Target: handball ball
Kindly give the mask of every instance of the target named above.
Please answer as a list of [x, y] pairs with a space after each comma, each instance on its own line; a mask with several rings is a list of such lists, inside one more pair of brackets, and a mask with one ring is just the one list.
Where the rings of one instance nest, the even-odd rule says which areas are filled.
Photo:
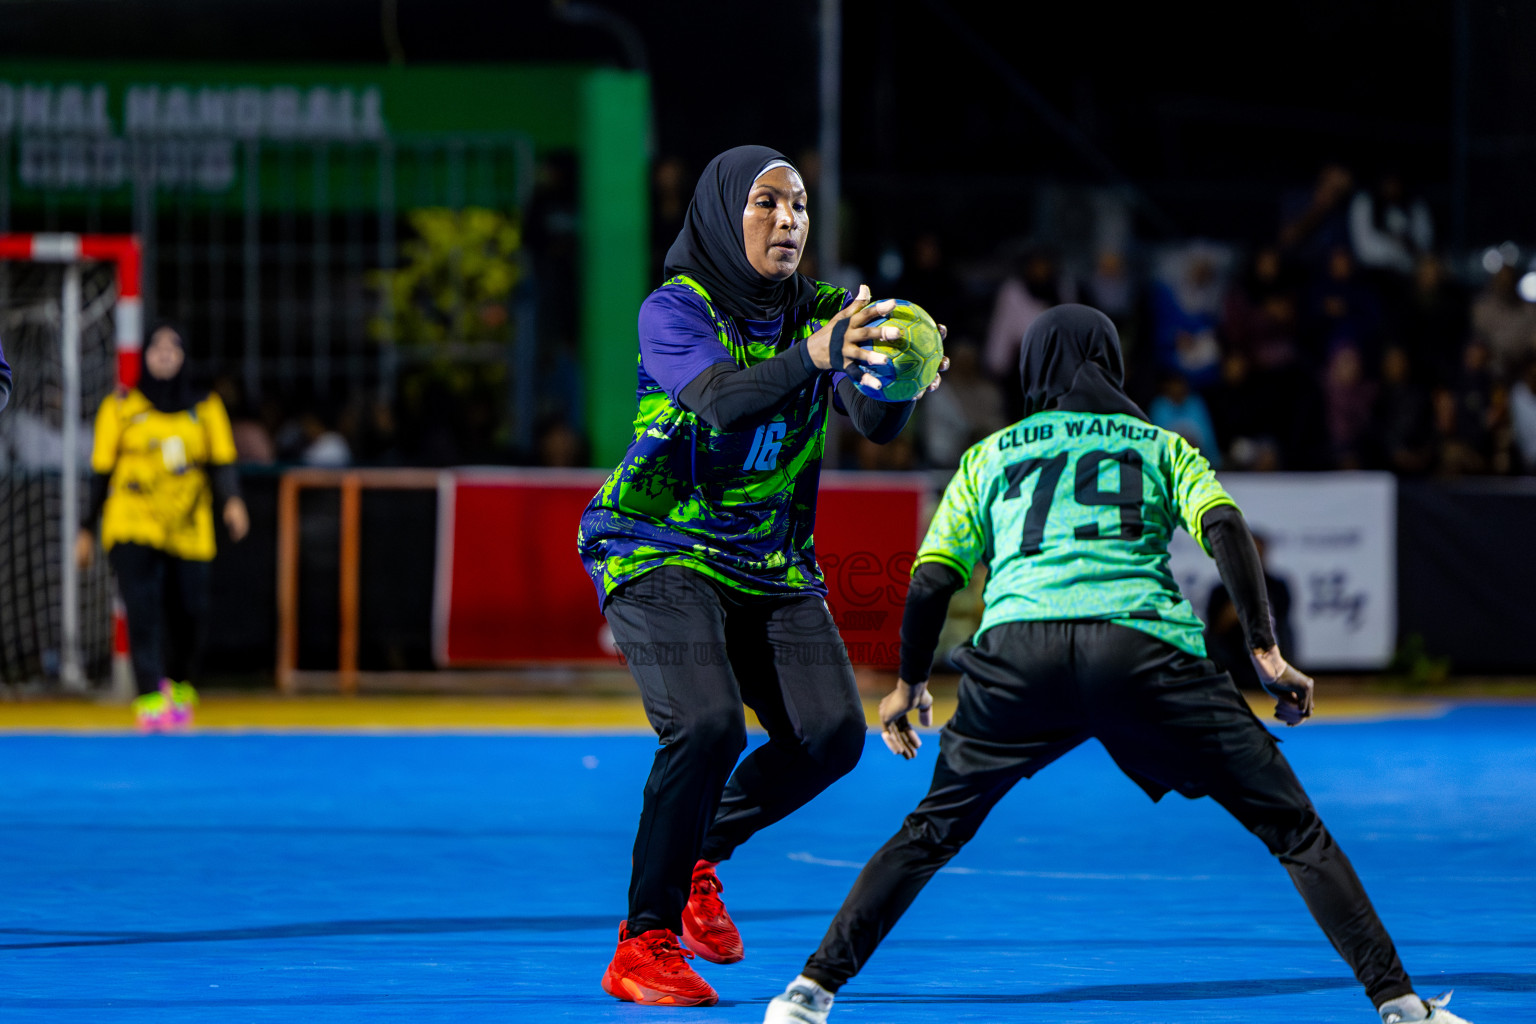
[[871, 398], [894, 403], [911, 401], [931, 385], [938, 374], [943, 355], [942, 340], [937, 324], [929, 314], [916, 304], [903, 300], [895, 300], [895, 306], [888, 316], [871, 321], [866, 327], [877, 328], [892, 324], [900, 328], [901, 336], [896, 339], [865, 342], [862, 347], [884, 354], [890, 358], [889, 364], [867, 367], [867, 372], [879, 379], [883, 387], [876, 389], [859, 384], [859, 390]]

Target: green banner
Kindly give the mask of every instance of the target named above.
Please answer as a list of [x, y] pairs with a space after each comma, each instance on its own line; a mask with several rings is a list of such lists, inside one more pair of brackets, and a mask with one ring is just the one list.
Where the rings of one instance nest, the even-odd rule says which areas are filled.
[[127, 202], [137, 182], [152, 181], [159, 190], [216, 203], [249, 201], [247, 175], [255, 168], [260, 181], [255, 194], [262, 206], [371, 205], [387, 200], [399, 205], [478, 203], [503, 205], [518, 190], [519, 150], [575, 147], [580, 144], [584, 89], [593, 69], [576, 66], [454, 67], [358, 67], [6, 62], [0, 65], [0, 138], [9, 203], [24, 207], [42, 201]]

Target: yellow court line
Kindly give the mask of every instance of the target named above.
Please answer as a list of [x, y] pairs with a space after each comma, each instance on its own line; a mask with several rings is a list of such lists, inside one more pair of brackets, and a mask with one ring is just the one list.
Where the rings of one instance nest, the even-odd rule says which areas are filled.
[[[205, 695], [197, 712], [197, 732], [493, 732], [561, 731], [646, 733], [651, 730], [637, 696], [532, 696], [464, 697], [385, 695], [356, 697], [322, 696], [286, 697], [215, 692]], [[24, 700], [0, 702], [0, 733], [115, 733], [132, 731], [132, 716], [125, 706], [77, 701]], [[1450, 701], [1421, 698], [1340, 697], [1323, 701], [1314, 720], [1320, 723], [1438, 717], [1451, 709]], [[956, 703], [953, 690], [941, 690], [935, 697], [934, 722], [943, 723], [954, 713]], [[1273, 701], [1254, 694], [1248, 699], [1261, 720], [1272, 722]], [[878, 724], [877, 699], [864, 700], [866, 722]]]

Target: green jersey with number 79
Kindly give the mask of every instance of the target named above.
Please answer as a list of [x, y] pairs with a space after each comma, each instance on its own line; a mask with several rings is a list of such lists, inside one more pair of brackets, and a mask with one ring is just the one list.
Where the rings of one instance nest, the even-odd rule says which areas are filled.
[[976, 636], [1003, 622], [1076, 619], [1109, 620], [1144, 631], [1196, 656], [1206, 655], [1202, 623], [1180, 591], [1169, 567], [1168, 548], [1175, 526], [1183, 526], [1209, 554], [1200, 520], [1213, 506], [1236, 505], [1217, 480], [1206, 459], [1183, 438], [1131, 415], [1046, 411], [1035, 414], [982, 440], [965, 453], [918, 552], [916, 563], [938, 562], [955, 568], [967, 582], [977, 562], [988, 564], [983, 617]]

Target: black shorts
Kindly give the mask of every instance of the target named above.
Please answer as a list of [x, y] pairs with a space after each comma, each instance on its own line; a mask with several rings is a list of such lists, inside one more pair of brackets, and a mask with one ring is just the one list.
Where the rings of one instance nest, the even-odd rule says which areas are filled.
[[1027, 778], [1089, 738], [1098, 738], [1121, 769], [1157, 801], [1171, 789], [1192, 798], [1213, 794], [1280, 757], [1274, 738], [1253, 713], [1229, 675], [1207, 659], [1192, 655], [1139, 630], [1101, 620], [1008, 622], [989, 629], [974, 646], [963, 647], [954, 659], [963, 671], [957, 711], [941, 733], [941, 749], [950, 768], [962, 775], [998, 772]]

